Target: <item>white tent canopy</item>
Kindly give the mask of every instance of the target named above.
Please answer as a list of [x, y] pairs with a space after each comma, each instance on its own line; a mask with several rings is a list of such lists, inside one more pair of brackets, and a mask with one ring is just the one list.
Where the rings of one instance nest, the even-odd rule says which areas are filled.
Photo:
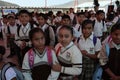
[[[86, 3], [79, 4], [78, 7], [94, 7], [94, 6], [93, 2], [84, 2]], [[100, 7], [103, 7], [111, 3], [110, 1], [99, 1]]]

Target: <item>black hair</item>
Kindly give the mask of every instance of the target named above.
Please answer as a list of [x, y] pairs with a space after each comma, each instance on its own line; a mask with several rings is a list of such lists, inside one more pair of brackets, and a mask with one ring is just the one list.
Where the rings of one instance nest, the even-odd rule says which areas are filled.
[[7, 15], [2, 15], [2, 18], [7, 18]]
[[49, 11], [48, 13], [48, 17], [49, 16], [53, 15], [53, 11]]
[[18, 14], [20, 16], [22, 14], [26, 14], [30, 16], [30, 12], [29, 11], [24, 9], [25, 10], [20, 10]]
[[60, 15], [62, 12], [63, 11], [57, 11], [56, 15]]
[[39, 32], [43, 34], [45, 37], [45, 34], [42, 29], [38, 28], [34, 28], [30, 30], [29, 34], [29, 38], [31, 41], [34, 36], [34, 34]]
[[84, 20], [82, 24], [82, 29], [84, 29], [87, 24], [92, 24], [93, 27], [93, 21], [92, 21], [88, 19], [86, 20]]
[[71, 20], [69, 15], [63, 15], [62, 18], [62, 20], [67, 18], [67, 19]]
[[85, 13], [83, 12], [79, 12], [78, 11], [77, 16], [84, 15], [85, 17]]
[[98, 15], [102, 13], [106, 13], [102, 10], [98, 10], [96, 13], [96, 15]]
[[111, 33], [117, 31], [115, 30], [120, 30], [120, 23], [117, 23], [113, 25], [111, 29]]
[[72, 27], [67, 25], [64, 25], [58, 30], [65, 29], [69, 30], [73, 37], [74, 32]]
[[47, 15], [43, 13], [39, 13], [38, 15], [37, 13], [37, 17], [43, 17], [46, 21], [48, 19]]
[[4, 55], [5, 53], [5, 47], [4, 46], [0, 46], [0, 54]]
[[10, 15], [7, 16], [7, 19], [11, 19], [9, 18], [15, 19], [15, 16], [10, 14]]
[[110, 22], [111, 21], [114, 19], [115, 15], [115, 13], [113, 12], [111, 12], [107, 14], [107, 18]]

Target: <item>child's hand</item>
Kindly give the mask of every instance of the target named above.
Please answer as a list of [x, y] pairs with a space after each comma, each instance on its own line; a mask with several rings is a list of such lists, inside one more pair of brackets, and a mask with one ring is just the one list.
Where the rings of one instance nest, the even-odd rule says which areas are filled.
[[89, 53], [85, 50], [81, 50], [82, 55], [85, 56]]
[[55, 62], [57, 63], [52, 65], [52, 69], [55, 71], [59, 71], [60, 72], [62, 67], [59, 63]]
[[115, 76], [110, 79], [112, 80], [120, 80], [120, 76]]
[[24, 49], [26, 46], [26, 42], [24, 41], [22, 41], [20, 47], [22, 49]]

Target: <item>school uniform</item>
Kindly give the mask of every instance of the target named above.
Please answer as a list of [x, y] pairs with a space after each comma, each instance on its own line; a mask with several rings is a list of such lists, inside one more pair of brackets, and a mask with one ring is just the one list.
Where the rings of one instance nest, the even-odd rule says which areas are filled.
[[1, 31], [1, 35], [2, 33], [1, 37], [6, 40], [5, 27], [6, 29], [7, 25], [6, 23], [5, 25], [1, 19], [1, 29], [0, 27]]
[[[42, 54], [38, 53], [40, 52], [38, 51], [34, 48], [33, 52], [34, 56], [34, 60], [33, 69], [35, 65], [36, 67], [36, 65], [39, 66], [40, 66], [45, 63], [49, 63], [48, 62], [47, 52], [46, 47]], [[31, 67], [30, 69], [29, 60], [29, 55], [28, 51], [25, 55], [23, 62], [22, 69], [28, 70], [32, 69]], [[57, 80], [59, 75], [59, 72], [56, 72], [51, 69], [51, 73], [48, 78], [47, 80]], [[30, 71], [25, 71], [23, 74], [25, 78], [25, 80], [33, 80], [32, 77], [32, 72]], [[55, 64], [55, 62], [58, 62], [54, 51], [53, 50], [51, 51], [52, 57], [52, 63]], [[44, 70], [39, 70], [41, 71], [37, 71], [40, 72]], [[45, 75], [48, 73], [44, 74], [44, 71], [43, 74]], [[40, 73], [36, 74], [36, 75], [40, 75], [38, 74]]]
[[[101, 43], [99, 39], [97, 37], [96, 42], [94, 45], [93, 38], [94, 38], [93, 33], [86, 39], [82, 36], [84, 35], [80, 36], [80, 38], [78, 44], [79, 49], [81, 50], [85, 50], [89, 53], [87, 54], [95, 54], [95, 52], [100, 51], [101, 47]], [[81, 75], [80, 76], [80, 80], [92, 80], [92, 76], [94, 71], [95, 65], [95, 61], [92, 59], [88, 57], [84, 56], [83, 57], [83, 70]]]
[[[18, 46], [20, 46], [21, 43], [23, 39], [29, 39], [29, 32], [31, 29], [30, 25], [31, 27], [30, 23], [26, 23], [28, 24], [25, 26], [21, 25], [21, 26], [19, 30], [19, 34], [18, 36], [18, 31], [15, 35], [15, 39]], [[31, 43], [28, 41], [29, 42], [26, 41], [27, 46], [30, 46], [31, 48]]]
[[[73, 34], [75, 38], [78, 38], [79, 36], [79, 31], [78, 33], [77, 29], [74, 28], [76, 27], [71, 26], [73, 29]], [[56, 32], [56, 36], [58, 36], [59, 31], [62, 26], [62, 25], [58, 27]]]
[[[7, 34], [15, 34], [17, 30], [17, 24], [16, 24], [13, 26], [12, 26], [8, 24], [8, 25], [5, 29], [5, 33]], [[8, 28], [9, 26], [10, 33], [9, 33]]]
[[[10, 80], [15, 77], [16, 77], [16, 75], [15, 71], [11, 68], [10, 68], [6, 70], [5, 75], [6, 80]], [[1, 70], [0, 72], [1, 74]], [[1, 80], [1, 79], [0, 78], [0, 80]]]
[[9, 58], [11, 55], [11, 57], [15, 54], [14, 51], [14, 44], [15, 36], [14, 35], [16, 34], [17, 30], [17, 24], [16, 24], [13, 26], [12, 27], [9, 23], [8, 25], [5, 29], [5, 31], [7, 38], [7, 47], [10, 47], [10, 53]]
[[77, 38], [81, 36], [79, 35], [82, 35], [82, 26], [80, 24], [76, 24], [74, 27], [76, 31], [76, 36]]
[[108, 43], [107, 43], [109, 46], [109, 52], [110, 50], [109, 55], [106, 54], [108, 54], [105, 47], [106, 44], [104, 44], [99, 54], [98, 55], [99, 60], [100, 64], [101, 65], [103, 69], [103, 73], [102, 76], [103, 80], [111, 80], [110, 76], [104, 71], [105, 69], [109, 68], [116, 76], [120, 76], [120, 43], [119, 45], [115, 44], [112, 40]]
[[57, 16], [53, 21], [53, 25], [57, 25], [56, 26], [60, 25], [60, 24], [62, 17], [61, 16]]
[[119, 19], [120, 18], [120, 14], [114, 18], [112, 22], [115, 24]]
[[[99, 38], [101, 39], [103, 35], [103, 32], [106, 32], [107, 30], [105, 22], [102, 21], [100, 22], [96, 20], [95, 19], [94, 30], [94, 35]], [[104, 27], [103, 25], [104, 22]]]
[[[30, 23], [27, 23], [27, 25], [26, 26], [20, 25], [18, 26], [16, 34], [15, 34], [15, 42], [17, 44], [18, 47], [17, 48], [18, 50], [20, 50], [19, 52], [21, 52], [18, 56], [20, 60], [20, 65], [22, 63], [22, 60], [26, 52], [32, 47], [31, 42], [29, 41], [29, 32], [32, 29], [32, 27], [31, 27], [32, 25]], [[24, 49], [21, 50], [21, 49], [19, 49], [21, 44], [22, 44], [22, 41], [25, 41], [26, 42], [26, 47]], [[33, 24], [33, 29], [34, 27], [37, 27]], [[19, 28], [19, 31], [18, 31], [18, 28]], [[17, 52], [18, 52], [18, 51]], [[22, 54], [21, 54], [22, 53]], [[21, 57], [20, 57], [21, 56]]]
[[70, 13], [69, 15], [72, 23], [72, 26], [76, 20], [76, 18], [74, 17], [76, 17], [74, 13]]
[[[55, 45], [55, 34], [51, 26], [47, 24], [44, 24], [43, 26], [39, 26], [39, 28], [41, 28], [45, 32], [46, 35], [46, 45], [53, 46]], [[50, 27], [48, 28], [48, 27]], [[48, 30], [47, 30], [48, 29]]]
[[59, 78], [62, 80], [73, 80], [73, 79], [76, 75], [80, 75], [82, 71], [82, 55], [78, 48], [77, 47], [72, 41], [68, 46], [64, 47], [59, 43], [57, 44], [55, 48], [57, 52], [57, 56], [58, 60], [62, 67], [61, 72]]

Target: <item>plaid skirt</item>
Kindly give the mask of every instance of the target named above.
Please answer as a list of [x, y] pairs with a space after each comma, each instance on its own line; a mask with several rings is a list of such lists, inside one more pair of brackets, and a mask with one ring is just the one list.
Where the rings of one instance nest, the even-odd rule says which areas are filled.
[[79, 80], [92, 80], [92, 78], [94, 71], [95, 67], [95, 63], [94, 60], [91, 59], [86, 57], [83, 57], [83, 65], [82, 72], [79, 77]]

